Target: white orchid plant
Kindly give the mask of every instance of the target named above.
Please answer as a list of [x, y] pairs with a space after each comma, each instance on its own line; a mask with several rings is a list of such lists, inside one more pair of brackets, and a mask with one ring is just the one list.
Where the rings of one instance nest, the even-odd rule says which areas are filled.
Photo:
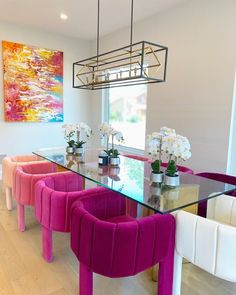
[[73, 138], [75, 134], [76, 131], [75, 126], [76, 125], [70, 124], [65, 124], [62, 126], [64, 134], [64, 138], [65, 138], [69, 147], [74, 147], [75, 140]]
[[154, 161], [151, 165], [154, 173], [160, 173], [160, 169], [162, 160], [163, 153], [165, 155], [168, 161], [168, 165], [166, 171], [167, 175], [174, 176], [177, 171], [176, 165], [184, 161], [185, 161], [191, 157], [191, 150], [190, 152], [191, 147], [189, 141], [186, 137], [176, 134], [175, 130], [167, 127], [162, 127], [159, 132], [155, 132], [148, 136], [148, 143], [149, 153], [152, 157]]
[[[85, 133], [87, 139], [89, 139], [92, 134], [92, 130], [91, 129], [86, 123], [82, 122], [81, 123], [75, 124], [65, 124], [61, 127], [64, 129], [64, 137], [67, 141], [69, 147], [81, 147], [87, 142], [83, 140], [81, 138], [81, 131], [83, 130]], [[75, 142], [74, 137], [76, 133], [77, 135], [77, 139]]]
[[[118, 130], [117, 130], [110, 125], [109, 123], [105, 122], [99, 126], [100, 137], [101, 139], [105, 139], [106, 143], [106, 148], [105, 152], [106, 152], [108, 156], [114, 157], [118, 157], [119, 153], [117, 149], [113, 148], [116, 140], [119, 144], [120, 143], [124, 142], [123, 134]], [[112, 147], [109, 151], [109, 140], [111, 136]]]
[[82, 122], [77, 124], [76, 123], [75, 127], [77, 135], [77, 141], [75, 143], [75, 147], [80, 148], [84, 147], [82, 146], [87, 142], [81, 139], [81, 134], [83, 130], [85, 134], [87, 140], [91, 137], [92, 133], [92, 130], [86, 123]]

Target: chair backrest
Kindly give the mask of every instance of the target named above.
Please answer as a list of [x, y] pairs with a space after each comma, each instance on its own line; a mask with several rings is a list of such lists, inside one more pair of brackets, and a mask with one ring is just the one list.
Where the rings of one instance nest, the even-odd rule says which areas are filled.
[[58, 167], [54, 164], [49, 162], [37, 162], [18, 167], [16, 169], [14, 173], [13, 182], [13, 195], [20, 204], [27, 205], [34, 205], [34, 190], [36, 182], [44, 177], [45, 177], [52, 173], [58, 173], [60, 172], [56, 172], [57, 168]]
[[78, 191], [82, 190], [83, 186], [83, 181], [81, 176], [75, 173], [71, 172], [64, 172], [66, 173], [61, 173], [56, 175], [50, 176], [50, 175], [45, 178], [42, 180], [45, 184], [46, 187], [51, 189], [55, 191], [69, 192]]
[[194, 264], [208, 272], [218, 277], [229, 281], [236, 282], [236, 273], [235, 269], [236, 261], [236, 253], [235, 249], [236, 245], [236, 228], [231, 226], [222, 224], [218, 222], [200, 217], [184, 211], [180, 211], [176, 213], [176, 250], [177, 254], [185, 258]]
[[224, 224], [230, 225], [236, 227], [236, 198], [228, 195], [221, 195], [217, 197], [209, 200], [208, 199], [207, 210], [207, 218], [210, 219], [217, 221]]
[[[17, 155], [19, 156], [14, 156], [10, 157], [12, 162], [29, 162], [38, 161], [40, 160], [38, 156], [34, 155]], [[42, 158], [41, 160], [43, 160]]]
[[70, 210], [73, 203], [81, 197], [84, 197], [84, 191], [82, 191], [82, 177], [72, 172], [64, 172], [66, 173], [61, 173], [41, 179], [35, 185], [35, 215], [38, 221], [45, 227], [55, 230], [59, 231], [66, 232], [70, 231]]
[[36, 174], [43, 174], [52, 173], [57, 171], [57, 165], [53, 163], [49, 162], [34, 162], [36, 163], [31, 163], [18, 168], [16, 168], [20, 170], [18, 171], [22, 171], [22, 173], [35, 175]]
[[[194, 174], [194, 171], [191, 169], [187, 167], [181, 165], [177, 165], [178, 171], [183, 172], [181, 173]], [[163, 167], [167, 167], [168, 165], [168, 163], [164, 162], [162, 162], [161, 165]]]
[[[227, 183], [231, 184], [236, 186], [236, 177], [234, 176], [219, 173], [209, 172], [203, 172], [196, 174], [196, 175], [210, 179]], [[198, 208], [198, 215], [204, 217], [206, 217], [207, 205], [207, 201], [199, 203]], [[232, 191], [234, 192], [229, 193], [229, 195], [234, 196], [236, 196], [236, 191]]]
[[[207, 178], [214, 180], [219, 181], [226, 183], [231, 184], [236, 186], [236, 176], [229, 175], [220, 173], [208, 172], [203, 172], [196, 174], [196, 175]], [[229, 195], [236, 196], [236, 191], [231, 192], [233, 193], [229, 193]]]
[[105, 276], [112, 277], [121, 277], [133, 275], [150, 267], [163, 260], [173, 253], [174, 245], [175, 221], [174, 217], [168, 214], [164, 215], [153, 215], [137, 220], [126, 222], [113, 223], [106, 219], [114, 216], [123, 214], [125, 211], [121, 205], [123, 197], [116, 193], [106, 190], [98, 196], [94, 195], [80, 200], [79, 202], [75, 202], [71, 211], [71, 245], [72, 249], [79, 261], [88, 266], [92, 271]]
[[22, 166], [28, 164], [32, 162], [35, 162], [41, 160], [35, 155], [20, 155], [22, 156], [18, 156], [8, 157], [10, 156], [4, 157], [4, 158], [2, 162], [2, 177], [4, 185], [11, 188], [13, 185], [13, 178], [16, 167]]

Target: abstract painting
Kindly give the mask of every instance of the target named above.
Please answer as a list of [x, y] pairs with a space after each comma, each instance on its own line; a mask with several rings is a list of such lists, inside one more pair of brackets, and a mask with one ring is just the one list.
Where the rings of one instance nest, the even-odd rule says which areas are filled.
[[5, 121], [18, 122], [63, 122], [63, 52], [59, 51], [40, 48], [6, 41], [2, 41], [3, 51], [4, 95], [5, 117]]

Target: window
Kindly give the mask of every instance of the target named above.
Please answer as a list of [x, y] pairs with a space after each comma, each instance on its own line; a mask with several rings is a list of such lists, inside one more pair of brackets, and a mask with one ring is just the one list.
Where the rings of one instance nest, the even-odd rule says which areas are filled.
[[122, 132], [125, 140], [123, 146], [127, 147], [132, 148], [143, 150], [145, 149], [145, 140], [146, 118], [146, 109], [147, 89], [147, 85], [138, 85], [136, 86], [128, 87], [124, 87], [110, 88], [108, 91], [108, 120], [111, 125]]

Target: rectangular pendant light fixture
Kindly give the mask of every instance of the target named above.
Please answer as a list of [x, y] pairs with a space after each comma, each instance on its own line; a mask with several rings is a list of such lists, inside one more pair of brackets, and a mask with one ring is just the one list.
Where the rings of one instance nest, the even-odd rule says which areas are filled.
[[115, 87], [119, 87], [143, 84], [156, 83], [164, 82], [166, 78], [167, 62], [168, 48], [164, 46], [146, 41], [142, 41], [132, 44], [133, 11], [133, 0], [132, 0], [131, 13], [131, 40], [130, 45], [117, 49], [101, 54], [99, 54], [99, 0], [98, 1], [98, 16], [97, 51], [97, 55], [93, 57], [73, 63], [73, 88], [92, 90]]

